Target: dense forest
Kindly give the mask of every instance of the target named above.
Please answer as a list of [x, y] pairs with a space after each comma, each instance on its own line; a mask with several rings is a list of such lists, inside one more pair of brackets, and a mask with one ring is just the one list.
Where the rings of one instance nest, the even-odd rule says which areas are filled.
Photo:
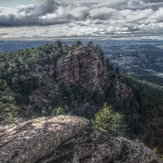
[[[58, 83], [55, 72], [52, 77], [52, 79], [54, 84], [58, 85], [58, 91], [51, 99], [50, 103], [42, 107], [35, 106], [35, 109], [28, 118], [32, 118], [40, 116], [46, 116], [64, 114], [70, 114], [82, 116], [92, 120], [92, 125], [100, 129], [104, 129], [109, 131], [116, 136], [124, 136], [128, 138], [142, 142], [151, 148], [161, 156], [163, 152], [163, 91], [162, 84], [159, 78], [154, 78], [161, 84], [156, 85], [154, 79], [146, 76], [142, 76], [138, 78], [120, 73], [119, 69], [114, 67], [110, 62], [109, 59], [106, 59], [107, 67], [107, 71], [112, 73], [110, 86], [104, 89], [104, 93], [102, 94], [96, 91], [91, 93], [79, 83], [71, 84], [67, 87], [64, 83]], [[36, 65], [44, 66], [48, 64], [53, 65], [55, 70], [58, 58], [66, 55], [73, 56], [77, 47], [83, 44], [79, 40], [73, 45], [71, 45], [71, 49], [68, 51], [65, 49], [69, 46], [63, 44], [59, 41], [52, 44], [48, 44], [39, 47], [15, 51], [0, 53], [0, 121], [2, 125], [13, 123], [17, 123], [17, 117], [25, 117], [26, 115], [23, 109], [28, 105], [32, 103], [30, 96], [32, 92], [37, 90], [39, 86], [39, 78], [34, 75], [24, 81], [23, 76], [27, 78], [29, 72], [34, 71]], [[124, 100], [119, 99], [116, 94], [116, 80], [118, 80], [125, 84], [132, 89], [133, 95]], [[84, 111], [81, 111], [81, 107], [86, 105], [88, 103], [90, 104], [85, 107]], [[93, 46], [93, 42], [89, 42], [89, 46]]]
[[159, 85], [163, 90], [163, 81], [162, 83], [163, 79], [163, 78], [159, 76], [151, 75], [145, 75], [141, 76], [137, 76], [138, 79], [143, 80], [148, 82], [146, 83], [152, 83], [152, 85]]

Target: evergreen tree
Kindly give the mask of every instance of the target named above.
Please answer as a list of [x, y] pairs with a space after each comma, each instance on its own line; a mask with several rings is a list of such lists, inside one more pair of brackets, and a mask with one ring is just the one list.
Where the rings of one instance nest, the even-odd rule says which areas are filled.
[[119, 113], [112, 110], [112, 106], [107, 104], [108, 103], [104, 103], [103, 108], [100, 110], [95, 114], [95, 118], [92, 121], [93, 126], [99, 129], [103, 129], [107, 130], [112, 134], [117, 135], [115, 136], [119, 135], [123, 135], [123, 137], [126, 133], [126, 124], [125, 124], [123, 116]]
[[77, 46], [75, 47], [78, 47], [82, 45], [82, 42], [78, 40], [75, 45]]

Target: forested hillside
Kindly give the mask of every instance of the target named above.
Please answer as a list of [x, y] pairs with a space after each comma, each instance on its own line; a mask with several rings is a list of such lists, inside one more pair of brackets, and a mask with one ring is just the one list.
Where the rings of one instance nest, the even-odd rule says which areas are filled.
[[[85, 46], [79, 41], [72, 45], [64, 45], [59, 41], [52, 44], [47, 44], [37, 48], [33, 48], [11, 52], [7, 52], [1, 53], [0, 64], [0, 122], [2, 125], [10, 123], [17, 123], [18, 116], [25, 119], [30, 119], [35, 117], [65, 114], [79, 115], [91, 119], [93, 123], [96, 127], [108, 130], [116, 135], [121, 135], [136, 140], [136, 139], [143, 142], [151, 148], [155, 148], [156, 152], [163, 153], [163, 131], [163, 88], [155, 84], [143, 81], [143, 77], [137, 78], [123, 74], [121, 74], [120, 70], [112, 65], [109, 60], [105, 58], [101, 49], [97, 44], [95, 47], [91, 41]], [[106, 117], [106, 121], [102, 121], [104, 112], [108, 110], [108, 116]], [[108, 122], [107, 118], [111, 119], [113, 128], [108, 128]], [[119, 132], [120, 128], [124, 131]]]

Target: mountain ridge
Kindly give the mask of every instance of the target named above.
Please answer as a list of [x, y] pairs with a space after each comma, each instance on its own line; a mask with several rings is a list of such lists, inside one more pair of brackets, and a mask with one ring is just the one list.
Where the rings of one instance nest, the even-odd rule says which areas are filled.
[[113, 106], [113, 111], [117, 112], [124, 117], [125, 125], [127, 123], [126, 136], [132, 139], [136, 139], [142, 141], [152, 149], [155, 147], [163, 148], [158, 143], [163, 141], [156, 135], [157, 131], [162, 136], [162, 111], [158, 104], [163, 97], [163, 94], [161, 90], [141, 82], [136, 81], [134, 78], [126, 76], [120, 73], [119, 69], [113, 67], [109, 60], [105, 58], [101, 48], [97, 44], [95, 47], [91, 41], [85, 46], [79, 41], [71, 45], [63, 45], [59, 40], [51, 45], [47, 44], [41, 47], [9, 52], [1, 54], [0, 67], [1, 67], [0, 76], [0, 99], [1, 103], [0, 112], [0, 121], [5, 124], [5, 123], [18, 122], [13, 121], [16, 116], [21, 117], [26, 120], [37, 117], [64, 114], [83, 116], [89, 119], [94, 118], [95, 114], [103, 107], [104, 101]]

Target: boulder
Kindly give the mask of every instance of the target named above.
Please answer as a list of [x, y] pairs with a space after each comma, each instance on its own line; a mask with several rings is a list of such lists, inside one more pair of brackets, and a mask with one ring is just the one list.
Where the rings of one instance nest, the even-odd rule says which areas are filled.
[[124, 138], [120, 137], [115, 137], [111, 135], [108, 133], [101, 133], [95, 129], [88, 127], [73, 137], [64, 142], [59, 148], [48, 156], [44, 158], [39, 160], [37, 163], [163, 163], [153, 151], [146, 147], [136, 142], [130, 141]]
[[81, 118], [73, 116], [58, 116], [56, 117], [43, 117], [36, 119], [27, 121], [27, 122], [21, 124], [20, 126], [6, 130], [0, 135], [0, 163], [33, 163], [43, 157], [44, 157], [49, 154], [57, 148], [62, 142], [71, 137], [75, 135], [80, 131], [82, 130], [88, 125], [89, 121], [83, 118]]

